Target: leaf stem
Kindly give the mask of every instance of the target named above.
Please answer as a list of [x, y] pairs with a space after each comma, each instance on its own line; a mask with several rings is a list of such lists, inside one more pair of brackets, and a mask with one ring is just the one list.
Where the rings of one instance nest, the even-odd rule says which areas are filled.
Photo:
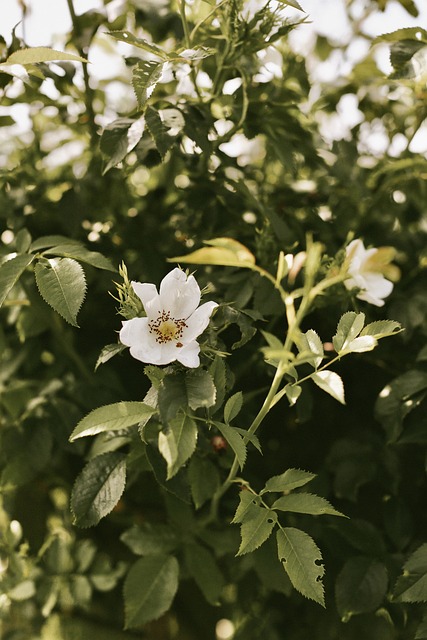
[[[85, 95], [84, 100], [88, 117], [88, 125], [91, 139], [94, 144], [98, 142], [97, 126], [95, 119], [95, 112], [93, 106], [94, 91], [90, 85], [90, 79], [87, 64], [82, 63], [83, 73], [83, 77], [85, 88]], [[72, 23], [74, 33], [77, 35], [79, 31], [78, 19], [74, 7], [73, 0], [66, 0]], [[86, 57], [86, 54], [82, 47], [75, 45], [77, 51], [80, 57]]]

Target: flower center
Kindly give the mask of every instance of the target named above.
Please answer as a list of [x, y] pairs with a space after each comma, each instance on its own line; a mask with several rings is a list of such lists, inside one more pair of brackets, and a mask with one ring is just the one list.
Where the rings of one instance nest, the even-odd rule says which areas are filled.
[[148, 325], [150, 333], [154, 334], [156, 342], [159, 344], [165, 344], [169, 342], [179, 340], [182, 336], [184, 328], [188, 326], [183, 319], [176, 319], [172, 317], [169, 311], [158, 311], [158, 318], [149, 321]]

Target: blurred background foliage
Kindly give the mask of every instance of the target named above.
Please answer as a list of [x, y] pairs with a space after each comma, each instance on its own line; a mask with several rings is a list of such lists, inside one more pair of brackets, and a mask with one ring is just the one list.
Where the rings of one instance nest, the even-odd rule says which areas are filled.
[[[270, 565], [265, 547], [238, 562], [233, 558], [238, 529], [229, 526], [205, 535], [227, 579], [219, 608], [207, 603], [190, 575], [185, 575], [171, 611], [145, 629], [123, 631], [122, 577], [134, 556], [119, 538], [133, 523], [172, 518], [147, 474], [135, 474], [116, 510], [94, 529], [80, 530], [73, 526], [68, 504], [73, 482], [91, 453], [86, 442], [68, 443], [68, 437], [79, 419], [94, 407], [122, 400], [141, 400], [149, 386], [140, 364], [125, 354], [93, 371], [102, 347], [114, 341], [120, 322], [113, 297], [115, 275], [86, 264], [87, 296], [79, 315], [79, 329], [69, 326], [39, 297], [32, 272], [25, 272], [2, 308], [0, 389], [1, 393], [0, 627], [4, 640], [54, 640], [89, 637], [170, 639], [229, 638], [377, 640], [427, 638], [427, 622], [422, 622], [426, 588], [415, 597], [394, 592], [404, 562], [426, 541], [425, 469], [427, 369], [427, 261], [427, 157], [410, 146], [426, 120], [426, 31], [414, 28], [373, 42], [363, 27], [370, 14], [387, 9], [387, 0], [346, 1], [346, 10], [351, 30], [344, 39], [312, 38], [305, 54], [293, 45], [293, 33], [304, 31], [309, 16], [292, 9], [297, 3], [279, 3], [281, 12], [265, 2], [224, 0], [215, 12], [215, 1], [194, 0], [186, 5], [187, 31], [183, 26], [179, 3], [168, 0], [105, 1], [105, 7], [77, 15], [68, 1], [74, 25], [66, 40], [68, 51], [87, 57], [94, 43], [122, 60], [115, 77], [97, 79], [96, 66], [65, 62], [33, 64], [11, 75], [9, 67], [0, 72], [1, 107], [10, 107], [10, 115], [1, 115], [0, 220], [0, 260], [43, 236], [63, 235], [107, 256], [116, 267], [123, 259], [133, 280], [158, 283], [170, 268], [165, 259], [198, 248], [206, 238], [232, 236], [253, 250], [259, 264], [274, 273], [278, 251], [295, 254], [304, 249], [307, 232], [333, 256], [352, 237], [362, 237], [366, 245], [395, 247], [400, 276], [386, 307], [386, 317], [402, 322], [405, 332], [374, 351], [339, 365], [346, 387], [347, 406], [340, 406], [319, 390], [308, 386], [294, 409], [278, 404], [260, 433], [264, 456], [250, 456], [245, 474], [257, 486], [289, 465], [319, 474], [312, 486], [351, 518], [347, 521], [292, 516], [315, 538], [325, 557], [326, 610], [300, 596]], [[231, 303], [219, 319], [221, 346], [232, 354], [227, 361], [237, 390], [244, 390], [248, 415], [253, 414], [270, 374], [259, 350], [264, 341], [254, 328], [278, 332], [281, 310], [272, 287], [246, 271], [213, 267], [196, 270], [200, 285], [210, 284], [216, 300]], [[313, 311], [309, 323], [326, 342], [334, 334], [338, 316], [350, 307], [362, 311], [361, 304], [337, 289]], [[105, 35], [105, 31], [128, 31], [176, 56], [166, 61], [161, 78], [135, 75], [142, 61], [162, 60], [148, 48], [136, 48]], [[26, 44], [14, 34], [3, 34], [2, 61]], [[183, 57], [189, 38], [207, 50], [192, 62]], [[387, 78], [378, 62], [378, 51], [391, 50], [392, 74]], [[209, 459], [221, 468], [229, 453], [209, 444]], [[237, 500], [235, 491], [224, 498], [224, 521], [229, 521]], [[427, 560], [421, 559], [415, 571], [421, 583], [426, 580]], [[417, 16], [417, 5], [411, 0], [399, 0], [408, 15]], [[235, 635], [221, 636], [221, 619], [231, 620]], [[17, 105], [21, 106], [28, 126], [13, 124]], [[370, 321], [384, 316], [383, 310], [363, 308]], [[364, 41], [363, 57], [351, 54], [355, 41]], [[320, 72], [329, 62], [334, 77], [324, 81]], [[129, 145], [129, 127], [136, 129], [135, 144]], [[144, 112], [146, 129], [137, 128]]]

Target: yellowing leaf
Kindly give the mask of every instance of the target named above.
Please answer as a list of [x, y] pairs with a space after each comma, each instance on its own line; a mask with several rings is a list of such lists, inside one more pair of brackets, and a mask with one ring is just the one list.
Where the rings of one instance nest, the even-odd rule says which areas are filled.
[[174, 262], [192, 264], [206, 264], [213, 265], [230, 266], [246, 268], [254, 268], [255, 262], [255, 257], [242, 243], [230, 238], [217, 238], [204, 242], [209, 246], [197, 250], [185, 256], [180, 256], [171, 258], [167, 261]]
[[46, 47], [35, 47], [33, 48], [19, 49], [11, 54], [3, 64], [4, 65], [9, 65], [16, 64], [27, 65], [44, 62], [55, 61], [73, 61], [87, 63], [89, 61], [77, 55], [56, 50]]

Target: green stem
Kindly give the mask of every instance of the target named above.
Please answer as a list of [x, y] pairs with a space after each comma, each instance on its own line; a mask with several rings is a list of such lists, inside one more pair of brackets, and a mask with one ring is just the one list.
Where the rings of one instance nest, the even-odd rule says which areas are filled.
[[185, 6], [185, 0], [180, 0], [179, 3], [180, 12], [181, 20], [183, 26], [184, 34], [186, 45], [189, 48], [191, 48], [191, 37], [188, 24], [186, 17]]

